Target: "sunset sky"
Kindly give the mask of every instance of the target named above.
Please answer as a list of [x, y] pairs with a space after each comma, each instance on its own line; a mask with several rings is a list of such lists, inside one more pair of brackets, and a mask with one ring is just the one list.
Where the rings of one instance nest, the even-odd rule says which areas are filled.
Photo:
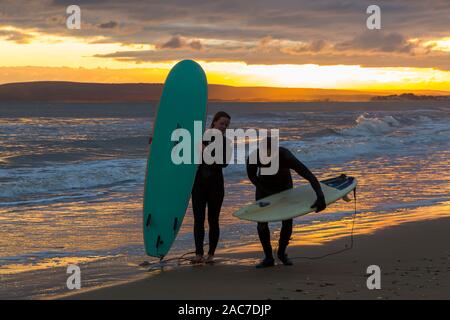
[[[98, 1], [34, 0], [0, 1], [0, 83], [45, 80], [60, 80], [90, 82], [163, 82], [168, 71], [176, 61], [189, 58], [199, 61], [207, 72], [209, 83], [243, 86], [264, 86], [349, 89], [403, 89], [450, 90], [450, 2], [446, 0], [423, 1], [419, 0], [364, 1], [260, 0], [180, 0], [174, 1], [102, 0]], [[66, 9], [71, 3], [81, 7], [81, 30], [69, 30], [66, 26]], [[370, 30], [366, 28], [367, 6], [377, 4], [381, 9], [381, 30]]]

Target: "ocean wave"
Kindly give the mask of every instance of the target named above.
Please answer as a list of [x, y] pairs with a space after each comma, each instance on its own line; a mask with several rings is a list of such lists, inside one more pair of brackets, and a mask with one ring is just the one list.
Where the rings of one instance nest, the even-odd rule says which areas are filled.
[[[448, 148], [450, 141], [450, 125], [448, 117], [437, 120], [424, 115], [410, 115], [406, 116], [396, 115], [390, 115], [376, 116], [365, 113], [356, 116], [353, 126], [338, 129], [326, 127], [320, 128], [313, 134], [303, 135], [304, 139], [293, 140], [288, 138], [280, 142], [280, 145], [289, 149], [302, 161], [309, 165], [313, 165], [319, 162], [331, 163], [335, 164], [354, 159], [376, 155], [403, 155], [412, 152], [430, 152], [431, 148]], [[245, 165], [241, 164], [234, 164], [227, 167], [224, 172], [226, 176], [233, 177], [246, 176]]]
[[27, 200], [11, 201], [4, 201], [0, 202], [0, 207], [17, 206], [29, 205], [34, 204], [45, 204], [57, 202], [63, 202], [76, 200], [81, 199], [85, 200], [88, 199], [95, 199], [106, 193], [103, 192], [98, 192], [96, 193], [83, 193], [74, 195], [54, 196], [50, 196], [42, 198], [31, 199]]
[[129, 245], [124, 247], [113, 248], [109, 250], [90, 250], [68, 251], [62, 251], [63, 247], [57, 249], [60, 250], [49, 250], [25, 253], [20, 255], [0, 257], [0, 266], [6, 266], [10, 264], [37, 264], [41, 262], [53, 259], [74, 258], [80, 258], [85, 257], [96, 258], [115, 257], [121, 255], [143, 255], [143, 245]]
[[334, 162], [347, 159], [352, 159], [362, 156], [407, 153], [414, 149], [418, 152], [428, 152], [430, 147], [446, 148], [450, 141], [449, 118], [437, 120], [422, 115], [410, 117], [405, 117], [390, 115], [379, 117], [362, 114], [355, 119], [355, 125], [347, 128], [333, 129], [334, 133], [303, 140], [304, 141], [287, 141], [284, 145], [294, 151], [299, 158], [310, 162], [326, 160]]
[[[308, 135], [303, 139], [289, 139], [281, 141], [280, 145], [288, 148], [302, 161], [309, 166], [318, 163], [341, 163], [349, 160], [376, 155], [390, 155], [407, 154], [411, 152], [428, 152], [433, 148], [448, 148], [450, 141], [449, 119], [445, 117], [438, 119], [418, 114], [411, 115], [387, 114], [380, 116], [365, 113], [354, 116], [354, 125], [338, 129], [328, 127], [318, 128], [319, 135]], [[0, 169], [0, 180], [2, 184], [0, 191], [0, 197], [4, 204], [26, 204], [27, 202], [46, 201], [59, 196], [74, 197], [96, 188], [110, 188], [115, 185], [128, 184], [142, 185], [144, 181], [146, 160], [144, 157], [135, 159], [113, 159], [89, 161], [68, 164], [52, 163], [37, 167]], [[247, 178], [245, 164], [230, 164], [224, 171], [226, 177], [236, 180]], [[239, 146], [245, 145], [245, 141], [238, 141]], [[29, 197], [40, 194], [46, 197]], [[245, 159], [245, 155], [238, 156]]]
[[25, 168], [0, 169], [0, 180], [2, 180], [2, 187], [0, 191], [0, 198], [16, 198], [20, 196], [27, 196], [35, 194], [45, 194], [66, 191], [74, 191], [105, 187], [111, 187], [119, 184], [128, 183], [142, 183], [144, 179], [145, 167], [146, 163], [145, 159], [116, 159], [114, 160], [101, 160], [85, 162], [74, 164], [55, 164], [43, 167]]
[[398, 129], [401, 125], [399, 121], [395, 117], [390, 115], [382, 117], [370, 117], [366, 114], [358, 116], [356, 120], [356, 124], [354, 127], [342, 129], [337, 132], [343, 135], [354, 136], [359, 136], [376, 135], [388, 133]]

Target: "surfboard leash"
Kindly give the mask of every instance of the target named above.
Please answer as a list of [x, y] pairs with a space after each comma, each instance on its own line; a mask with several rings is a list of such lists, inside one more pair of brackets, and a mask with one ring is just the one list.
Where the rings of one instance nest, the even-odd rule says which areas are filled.
[[[164, 256], [159, 259], [159, 261], [150, 263], [148, 263], [148, 262], [141, 265], [144, 267], [150, 267], [156, 265], [160, 265], [158, 266], [163, 267], [163, 264], [167, 262], [174, 261], [178, 261], [178, 266], [180, 265], [180, 261], [186, 261], [193, 262], [193, 259], [191, 258], [186, 258], [187, 255], [192, 255], [196, 253], [195, 251], [191, 251], [189, 252], [185, 252], [184, 254], [167, 259], [163, 259], [165, 258]], [[205, 246], [209, 244], [207, 243], [206, 243]], [[148, 271], [152, 270], [153, 269], [149, 269]]]
[[[357, 206], [356, 187], [353, 191], [354, 199], [354, 209], [352, 221], [352, 225], [350, 237], [350, 245], [346, 244], [344, 249], [332, 252], [319, 256], [310, 257], [306, 256], [301, 256], [291, 257], [289, 258], [293, 260], [298, 259], [317, 260], [325, 258], [334, 255], [340, 254], [347, 251], [353, 249], [354, 245], [354, 232], [355, 222], [357, 215]], [[178, 261], [178, 265], [180, 265], [180, 261], [187, 261], [191, 262], [194, 260], [191, 258], [186, 258], [187, 255], [195, 254], [195, 251], [190, 251], [178, 256], [167, 259], [164, 259], [165, 257], [160, 258], [159, 262], [155, 262], [146, 264], [145, 267], [148, 267], [154, 265], [159, 265], [162, 267], [162, 263], [173, 261]], [[278, 247], [275, 249], [278, 250]], [[207, 245], [209, 244], [204, 244]]]
[[320, 256], [311, 257], [303, 256], [298, 256], [290, 258], [291, 260], [298, 259], [317, 260], [325, 258], [330, 256], [339, 254], [348, 251], [352, 249], [354, 245], [354, 230], [355, 222], [357, 214], [357, 204], [356, 191], [356, 187], [353, 191], [354, 199], [354, 211], [352, 221], [352, 226], [350, 238], [350, 245], [346, 244], [344, 249], [343, 249], [325, 254]]

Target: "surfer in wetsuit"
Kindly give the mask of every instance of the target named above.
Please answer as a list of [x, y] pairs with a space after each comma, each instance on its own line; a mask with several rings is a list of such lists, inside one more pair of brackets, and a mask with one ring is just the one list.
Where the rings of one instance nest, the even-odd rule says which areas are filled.
[[[326, 208], [325, 199], [320, 185], [317, 179], [311, 171], [302, 163], [287, 149], [283, 147], [279, 147], [279, 168], [277, 173], [273, 175], [261, 175], [260, 172], [261, 167], [269, 167], [270, 163], [265, 165], [261, 163], [258, 156], [256, 164], [249, 164], [250, 156], [247, 160], [247, 173], [250, 180], [256, 187], [255, 199], [258, 200], [294, 187], [290, 170], [291, 168], [310, 183], [318, 198], [310, 208], [316, 208], [315, 212], [320, 212]], [[270, 239], [270, 232], [268, 222], [258, 222], [257, 228], [259, 237], [266, 257], [255, 267], [260, 268], [269, 267], [274, 265], [274, 261]], [[292, 232], [293, 219], [283, 220], [280, 235], [277, 256], [284, 265], [292, 265], [292, 261], [287, 256], [286, 251]], [[271, 138], [268, 137], [266, 143], [268, 149], [267, 155], [271, 158]], [[254, 151], [259, 153], [259, 150]]]
[[[196, 256], [192, 262], [195, 263], [212, 263], [219, 238], [220, 231], [219, 226], [219, 216], [224, 196], [224, 181], [222, 169], [228, 165], [226, 159], [227, 152], [223, 151], [224, 159], [222, 164], [213, 163], [209, 164], [204, 163], [200, 164], [196, 174], [195, 180], [192, 192], [192, 203], [194, 218], [194, 235], [196, 251]], [[212, 121], [210, 128], [219, 130], [224, 134], [230, 123], [231, 117], [225, 112], [221, 111], [216, 113]], [[206, 210], [206, 205], [208, 208], [209, 242], [209, 249], [207, 259], [203, 258], [204, 252], [203, 248], [204, 242], [205, 230], [204, 226]], [[224, 149], [228, 147], [228, 142], [224, 136]], [[203, 142], [203, 148], [209, 143]]]

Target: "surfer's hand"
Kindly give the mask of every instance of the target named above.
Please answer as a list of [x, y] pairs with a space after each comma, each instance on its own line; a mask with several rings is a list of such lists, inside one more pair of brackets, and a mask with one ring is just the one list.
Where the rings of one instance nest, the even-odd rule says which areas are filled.
[[325, 198], [323, 197], [318, 197], [314, 204], [311, 207], [311, 208], [315, 208], [315, 212], [317, 213], [324, 210], [326, 207]]

